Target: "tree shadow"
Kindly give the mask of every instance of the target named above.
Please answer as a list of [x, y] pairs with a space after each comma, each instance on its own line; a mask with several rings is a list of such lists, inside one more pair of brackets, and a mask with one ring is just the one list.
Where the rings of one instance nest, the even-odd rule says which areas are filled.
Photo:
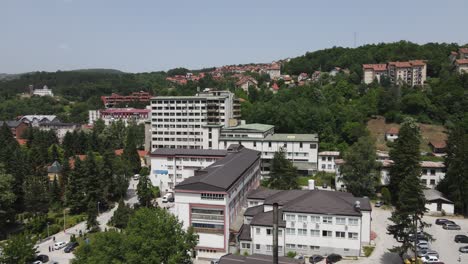
[[402, 259], [401, 258], [398, 254], [390, 252], [387, 252], [382, 255], [380, 263], [385, 264], [400, 264], [402, 263]]

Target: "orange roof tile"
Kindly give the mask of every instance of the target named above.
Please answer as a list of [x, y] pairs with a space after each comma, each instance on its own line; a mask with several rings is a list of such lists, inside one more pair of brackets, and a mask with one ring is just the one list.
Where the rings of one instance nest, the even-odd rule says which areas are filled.
[[397, 134], [399, 133], [399, 129], [395, 127], [392, 127], [388, 130], [387, 130], [386, 134]]
[[456, 59], [456, 64], [461, 65], [463, 65], [468, 64], [468, 59], [458, 59], [457, 61]]

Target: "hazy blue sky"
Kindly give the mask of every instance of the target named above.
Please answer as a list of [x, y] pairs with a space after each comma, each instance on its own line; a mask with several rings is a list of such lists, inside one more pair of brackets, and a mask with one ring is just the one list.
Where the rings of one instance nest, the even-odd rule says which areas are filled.
[[399, 41], [403, 39], [419, 43], [434, 42], [449, 42], [468, 43], [467, 21], [468, 0], [395, 0], [389, 1], [367, 0], [302, 1], [288, 0], [277, 1], [243, 0], [190, 1], [124, 0], [0, 0], [0, 72], [13, 73], [40, 70], [52, 71], [85, 68], [112, 68], [133, 72], [165, 70], [176, 67], [195, 68], [253, 62], [269, 62], [273, 60], [300, 55], [306, 52], [334, 46], [353, 46], [353, 32], [357, 32], [357, 44]]

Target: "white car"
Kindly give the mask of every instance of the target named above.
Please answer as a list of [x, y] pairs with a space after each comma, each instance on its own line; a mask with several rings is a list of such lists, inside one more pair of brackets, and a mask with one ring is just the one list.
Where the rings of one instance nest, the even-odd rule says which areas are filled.
[[421, 258], [421, 259], [423, 263], [430, 263], [439, 262], [439, 260], [436, 256], [430, 255], [428, 255]]
[[60, 242], [57, 242], [55, 243], [53, 248], [55, 249], [53, 250], [60, 250], [60, 249], [65, 247], [66, 246], [66, 242], [62, 242], [64, 241]]

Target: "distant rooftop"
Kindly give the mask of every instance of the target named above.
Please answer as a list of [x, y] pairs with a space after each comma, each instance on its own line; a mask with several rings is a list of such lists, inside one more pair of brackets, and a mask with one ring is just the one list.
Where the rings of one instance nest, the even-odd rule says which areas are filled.
[[151, 153], [151, 156], [226, 156], [228, 152], [225, 150], [202, 149], [192, 149], [162, 148], [158, 148]]
[[253, 124], [248, 124], [240, 125], [233, 127], [229, 127], [223, 128], [223, 132], [225, 130], [229, 131], [244, 130], [248, 130], [262, 132], [266, 132], [274, 128], [274, 126], [272, 125], [256, 123], [251, 123]]

